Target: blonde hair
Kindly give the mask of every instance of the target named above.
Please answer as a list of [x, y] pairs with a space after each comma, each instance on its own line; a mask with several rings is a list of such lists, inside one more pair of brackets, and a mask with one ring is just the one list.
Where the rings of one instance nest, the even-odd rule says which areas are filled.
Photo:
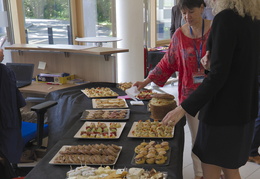
[[236, 11], [239, 15], [243, 17], [246, 15], [250, 16], [253, 19], [260, 20], [260, 0], [209, 0], [211, 1], [210, 4], [213, 9], [213, 12], [216, 16], [216, 14], [225, 9], [232, 9]]

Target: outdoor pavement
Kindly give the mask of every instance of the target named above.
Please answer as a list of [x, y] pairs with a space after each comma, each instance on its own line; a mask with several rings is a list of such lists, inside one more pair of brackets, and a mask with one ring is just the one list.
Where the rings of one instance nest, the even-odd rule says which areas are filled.
[[[37, 19], [26, 19], [25, 28], [27, 29], [28, 43], [31, 44], [51, 44], [51, 40], [50, 42], [49, 39], [48, 28], [52, 29], [53, 39], [53, 44], [69, 44], [68, 33], [69, 35], [68, 29], [70, 29], [70, 22], [65, 20], [57, 20]], [[97, 36], [108, 36], [111, 34], [111, 30], [107, 27], [99, 25], [97, 25]]]

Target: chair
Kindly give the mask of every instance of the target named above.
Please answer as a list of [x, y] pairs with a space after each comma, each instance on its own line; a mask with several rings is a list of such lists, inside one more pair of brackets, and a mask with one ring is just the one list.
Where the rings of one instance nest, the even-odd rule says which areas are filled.
[[[30, 147], [30, 149], [34, 151], [36, 149], [38, 149], [42, 147], [42, 142], [43, 138], [48, 136], [48, 124], [44, 124], [44, 118], [45, 114], [49, 108], [53, 107], [53, 106], [57, 105], [57, 102], [55, 101], [45, 101], [45, 102], [35, 105], [31, 107], [31, 111], [33, 111], [36, 113], [37, 117], [37, 123], [29, 122], [22, 121], [22, 125], [21, 129], [23, 142], [23, 148], [25, 149], [27, 144], [30, 143], [37, 141], [36, 142], [37, 146]], [[18, 164], [12, 164], [13, 172], [15, 172], [16, 175], [22, 175], [25, 173], [21, 167], [18, 167]], [[12, 172], [10, 169], [10, 174], [11, 176]], [[17, 178], [11, 178], [14, 179], [19, 179]]]
[[37, 123], [26, 122], [22, 121], [22, 136], [24, 144], [24, 147], [28, 142], [36, 140], [37, 143], [36, 148], [40, 148], [42, 145], [42, 139], [48, 135], [48, 124], [44, 124], [44, 116], [48, 109], [51, 107], [55, 106], [57, 103], [56, 101], [47, 101], [42, 103], [41, 103], [31, 107], [31, 110], [36, 112], [37, 116]]

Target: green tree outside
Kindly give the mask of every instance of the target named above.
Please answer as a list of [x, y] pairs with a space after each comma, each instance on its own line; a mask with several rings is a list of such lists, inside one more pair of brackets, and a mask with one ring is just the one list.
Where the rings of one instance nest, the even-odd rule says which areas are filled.
[[67, 0], [24, 0], [24, 8], [25, 16], [26, 18], [37, 19], [52, 19], [69, 20], [69, 15], [70, 17], [69, 10], [69, 1]]
[[[24, 8], [25, 16], [26, 18], [35, 19], [52, 19], [69, 20], [70, 17], [69, 0], [24, 0]], [[97, 0], [97, 4], [98, 22], [100, 24], [107, 25], [111, 25], [111, 21], [110, 17], [111, 11], [111, 1], [109, 0]]]

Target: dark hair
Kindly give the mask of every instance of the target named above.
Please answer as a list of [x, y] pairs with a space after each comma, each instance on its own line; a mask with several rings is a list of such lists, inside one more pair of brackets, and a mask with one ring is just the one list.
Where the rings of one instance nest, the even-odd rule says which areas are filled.
[[191, 9], [197, 7], [199, 8], [200, 6], [201, 8], [201, 4], [205, 5], [203, 6], [206, 7], [206, 2], [205, 4], [204, 0], [180, 0], [178, 4], [179, 9], [184, 9], [186, 8]]

